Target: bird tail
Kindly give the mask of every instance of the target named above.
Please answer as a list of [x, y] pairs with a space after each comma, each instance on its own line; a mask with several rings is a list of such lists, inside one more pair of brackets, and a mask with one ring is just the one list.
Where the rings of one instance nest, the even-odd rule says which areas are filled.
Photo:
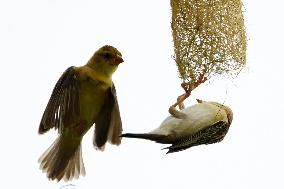
[[137, 134], [133, 133], [124, 133], [126, 134], [122, 134], [121, 137], [132, 138], [136, 138], [149, 140], [154, 141], [160, 143], [167, 144], [171, 143], [165, 135], [154, 134], [146, 133]]
[[78, 179], [79, 175], [85, 175], [85, 170], [83, 161], [82, 157], [81, 146], [81, 139], [76, 139], [69, 137], [59, 136], [56, 140], [43, 154], [39, 159], [40, 167], [43, 171], [47, 173], [47, 177], [52, 180], [60, 181], [62, 178], [66, 181], [71, 180], [74, 178]]

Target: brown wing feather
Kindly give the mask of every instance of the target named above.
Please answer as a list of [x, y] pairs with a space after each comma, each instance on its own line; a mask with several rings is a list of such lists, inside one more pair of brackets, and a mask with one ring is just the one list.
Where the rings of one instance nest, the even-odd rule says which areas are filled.
[[114, 104], [111, 115], [111, 119], [110, 126], [108, 134], [108, 141], [112, 143], [113, 144], [118, 145], [121, 143], [121, 139], [120, 135], [121, 135], [123, 130], [122, 127], [122, 122], [121, 120], [119, 107], [117, 98], [116, 94], [116, 90], [114, 84], [112, 86], [111, 92], [114, 100]]
[[99, 148], [102, 149], [108, 139], [112, 144], [116, 144], [119, 145], [121, 140], [119, 136], [121, 135], [122, 131], [122, 125], [120, 115], [119, 108], [117, 100], [116, 93], [114, 85], [112, 85], [112, 87], [108, 90], [104, 104], [101, 111], [100, 111], [99, 115], [95, 121], [95, 128], [94, 145]]
[[194, 146], [205, 144], [211, 144], [219, 142], [223, 140], [228, 131], [230, 126], [227, 122], [221, 121], [220, 121], [216, 123], [215, 124], [201, 130], [189, 136], [180, 139], [173, 143], [171, 147], [164, 148], [170, 150], [166, 153], [171, 153], [176, 152], [187, 149]]
[[80, 105], [79, 92], [80, 88], [79, 83], [77, 80], [77, 77], [75, 73], [74, 67], [69, 67], [62, 75], [56, 84], [54, 88], [50, 98], [43, 115], [40, 124], [38, 132], [42, 134], [46, 132], [50, 129], [54, 127], [56, 130], [57, 128], [60, 133], [64, 127], [71, 124], [76, 118], [80, 113]]

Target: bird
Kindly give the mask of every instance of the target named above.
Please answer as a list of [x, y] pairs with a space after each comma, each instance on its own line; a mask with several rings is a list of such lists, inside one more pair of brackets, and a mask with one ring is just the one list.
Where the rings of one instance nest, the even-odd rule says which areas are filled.
[[94, 136], [93, 143], [96, 149], [103, 150], [107, 141], [117, 146], [121, 143], [122, 123], [117, 99], [115, 86], [112, 80], [112, 75], [117, 69], [120, 63], [124, 62], [122, 55], [114, 46], [106, 45], [97, 50], [85, 65], [79, 67], [71, 66], [64, 72], [57, 82], [53, 90], [40, 122], [38, 133], [43, 134], [53, 128], [58, 131], [58, 137], [55, 141], [42, 155], [39, 159], [40, 167], [47, 175], [48, 179], [60, 181], [61, 180], [69, 181], [75, 178], [78, 179], [80, 175], [85, 175], [85, 169], [82, 157], [81, 146], [81, 142], [83, 137], [91, 127], [95, 124]]
[[157, 129], [147, 133], [125, 133], [121, 135], [121, 137], [134, 138], [144, 139], [154, 141], [158, 143], [165, 144], [170, 144], [172, 145], [162, 149], [168, 149], [167, 154], [176, 152], [180, 151], [196, 146], [204, 144], [211, 144], [219, 142], [223, 140], [228, 131], [233, 119], [233, 112], [229, 107], [217, 102], [205, 101], [198, 99], [197, 100], [198, 103], [193, 105], [186, 108], [182, 108], [179, 112], [174, 106], [169, 107], [169, 111], [171, 115], [166, 118]]

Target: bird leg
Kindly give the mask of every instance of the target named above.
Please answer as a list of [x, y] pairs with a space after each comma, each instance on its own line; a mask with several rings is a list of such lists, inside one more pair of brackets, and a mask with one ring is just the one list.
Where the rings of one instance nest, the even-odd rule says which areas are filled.
[[[185, 106], [183, 102], [182, 102], [178, 104], [179, 110], [181, 110], [185, 109]], [[180, 99], [181, 98], [184, 96], [182, 95], [177, 98], [177, 103]]]
[[184, 108], [183, 101], [190, 96], [192, 91], [201, 84], [205, 82], [208, 79], [203, 75], [205, 74], [201, 74], [198, 79], [199, 80], [193, 81], [195, 80], [191, 80], [191, 81], [187, 83], [183, 82], [181, 85], [182, 88], [184, 89], [185, 93], [177, 98], [177, 102], [173, 105], [172, 106], [174, 107], [179, 106], [180, 109]]

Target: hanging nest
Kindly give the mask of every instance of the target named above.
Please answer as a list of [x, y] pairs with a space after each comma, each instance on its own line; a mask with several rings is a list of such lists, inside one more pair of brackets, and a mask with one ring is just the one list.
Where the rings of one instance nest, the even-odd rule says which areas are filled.
[[240, 0], [171, 0], [172, 14], [172, 32], [174, 44], [175, 59], [178, 69], [180, 77], [184, 82], [193, 84], [193, 86], [189, 86], [191, 91], [201, 83], [215, 75], [223, 74], [227, 74], [234, 77], [239, 73], [246, 63], [246, 37], [244, 24], [244, 20], [242, 12], [242, 4]]

